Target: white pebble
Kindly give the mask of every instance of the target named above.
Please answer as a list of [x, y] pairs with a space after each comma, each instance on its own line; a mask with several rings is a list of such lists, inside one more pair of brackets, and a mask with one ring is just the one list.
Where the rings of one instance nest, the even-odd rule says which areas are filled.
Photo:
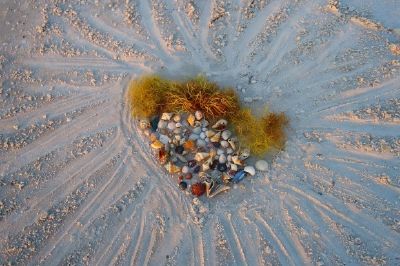
[[181, 171], [182, 171], [183, 174], [185, 174], [189, 172], [189, 167], [185, 165], [186, 166], [183, 166]]
[[158, 127], [159, 129], [163, 129], [166, 128], [168, 123], [164, 120], [160, 120], [158, 123]]
[[222, 135], [221, 135], [224, 140], [228, 140], [231, 136], [232, 135], [231, 131], [227, 130], [226, 130], [222, 132]]
[[221, 154], [220, 156], [219, 154], [219, 160], [218, 158], [219, 162], [220, 163], [225, 163], [226, 162], [226, 158], [225, 154]]
[[221, 141], [220, 145], [221, 143], [221, 147], [226, 148], [230, 147], [229, 146], [229, 143], [227, 141], [223, 140], [224, 141]]
[[232, 148], [227, 148], [226, 153], [228, 154], [232, 154], [234, 152]]
[[178, 128], [182, 127], [182, 124], [179, 122], [178, 121], [175, 125], [177, 129]]
[[175, 129], [176, 127], [175, 123], [171, 121], [172, 122], [169, 122], [167, 126], [170, 131], [171, 129], [171, 131]]
[[267, 171], [268, 169], [268, 162], [264, 160], [258, 160], [255, 164], [255, 168], [260, 171]]
[[201, 120], [203, 117], [203, 113], [200, 111], [196, 111], [195, 113], [195, 117], [197, 120]]
[[218, 155], [224, 154], [225, 153], [223, 149], [218, 149], [217, 152]]

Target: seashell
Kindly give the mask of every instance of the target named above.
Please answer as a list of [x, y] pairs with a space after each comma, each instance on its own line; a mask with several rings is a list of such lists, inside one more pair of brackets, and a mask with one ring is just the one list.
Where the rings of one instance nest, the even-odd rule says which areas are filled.
[[227, 141], [223, 140], [220, 142], [221, 146], [221, 147], [226, 148], [228, 148], [230, 145]]
[[221, 132], [219, 132], [217, 133], [211, 137], [210, 136], [210, 141], [213, 142], [219, 142], [221, 136]]
[[196, 146], [194, 141], [193, 140], [190, 140], [186, 141], [183, 145], [184, 149], [191, 151], [195, 150]]
[[185, 181], [181, 181], [179, 184], [179, 188], [182, 190], [186, 190], [187, 188], [187, 183]]
[[247, 148], [243, 149], [239, 152], [239, 159], [243, 160], [247, 159], [250, 155], [250, 150]]
[[204, 140], [206, 137], [205, 133], [203, 132], [200, 133], [200, 138]]
[[232, 135], [231, 131], [227, 130], [225, 130], [221, 133], [223, 134], [221, 135], [224, 140], [228, 140], [231, 136]]
[[189, 173], [189, 167], [185, 165], [185, 166], [182, 167], [181, 171], [184, 175], [185, 174]]
[[161, 116], [161, 120], [169, 121], [172, 117], [173, 115], [173, 113], [163, 113]]
[[231, 170], [236, 171], [238, 170], [238, 166], [235, 164], [231, 164], [230, 167]]
[[264, 160], [258, 160], [255, 164], [255, 168], [260, 171], [267, 171], [268, 169], [268, 162]]
[[173, 121], [175, 121], [177, 123], [181, 121], [181, 116], [179, 114], [175, 114], [173, 117]]
[[222, 163], [226, 163], [226, 158], [225, 154], [221, 154], [219, 157], [219, 163], [224, 164]]
[[189, 114], [188, 118], [187, 119], [187, 123], [188, 121], [189, 125], [193, 127], [195, 124], [195, 116], [193, 114]]
[[191, 186], [191, 191], [193, 195], [198, 197], [202, 195], [206, 192], [206, 185], [204, 183], [200, 182], [196, 183]]
[[231, 138], [227, 140], [227, 141], [233, 150], [237, 149], [236, 148], [235, 141]]
[[234, 155], [236, 156], [232, 156], [232, 162], [237, 165], [241, 166], [243, 164], [238, 155]]
[[246, 172], [243, 170], [238, 171], [233, 177], [232, 180], [234, 183], [237, 183], [244, 179], [246, 175]]
[[139, 125], [140, 129], [144, 130], [145, 129], [150, 128], [151, 124], [150, 126], [150, 121], [147, 119], [142, 119], [139, 121]]
[[193, 133], [199, 135], [202, 131], [201, 127], [195, 127], [192, 132]]
[[223, 172], [221, 177], [222, 181], [226, 184], [231, 182], [232, 181], [232, 177], [227, 173]]
[[167, 151], [163, 148], [161, 148], [158, 152], [158, 159], [161, 165], [163, 165], [167, 163], [169, 158], [169, 155]]
[[165, 167], [170, 174], [172, 174], [179, 173], [181, 170], [181, 168], [177, 166], [170, 161], [171, 162], [168, 162], [165, 166]]
[[161, 141], [157, 140], [155, 140], [155, 141], [151, 143], [151, 147], [154, 149], [161, 149], [164, 145]]
[[205, 147], [206, 145], [206, 144], [205, 140], [201, 139], [198, 139], [196, 145], [197, 143], [197, 147], [202, 148], [200, 147]]
[[217, 121], [212, 127], [212, 128], [217, 130], [220, 131], [224, 130], [226, 127], [228, 123], [227, 120], [223, 119], [221, 119]]
[[230, 187], [222, 184], [218, 184], [213, 180], [209, 181], [207, 181], [205, 182], [206, 188], [206, 193], [207, 197], [211, 198], [222, 192], [226, 191], [230, 189]]
[[168, 123], [168, 122], [164, 120], [160, 120], [158, 123], [157, 127], [159, 128], [157, 129], [165, 129], [167, 127]]
[[170, 143], [171, 139], [166, 135], [160, 134], [159, 137], [160, 142], [164, 143], [162, 144], [168, 145]]
[[256, 172], [255, 173], [255, 168], [252, 166], [247, 166], [245, 167], [244, 167], [243, 171], [244, 169], [244, 171], [252, 176], [254, 176]]
[[172, 131], [176, 128], [175, 122], [171, 121], [170, 121], [167, 126], [168, 129]]
[[216, 132], [212, 130], [207, 130], [206, 133], [205, 133], [208, 138], [210, 138], [216, 134]]
[[194, 159], [199, 162], [199, 161], [206, 160], [208, 157], [209, 159], [209, 153], [207, 153], [199, 152], [198, 154], [197, 152]]
[[197, 120], [201, 120], [204, 116], [202, 112], [200, 111], [196, 111], [195, 113], [195, 117]]
[[232, 148], [227, 148], [226, 153], [228, 154], [232, 154], [234, 152]]
[[183, 125], [179, 122], [178, 122], [175, 124], [176, 128], [181, 128], [182, 126]]

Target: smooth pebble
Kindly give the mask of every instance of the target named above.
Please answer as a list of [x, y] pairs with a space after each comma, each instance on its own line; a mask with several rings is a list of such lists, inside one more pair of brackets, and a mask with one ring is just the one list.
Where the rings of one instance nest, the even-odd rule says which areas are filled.
[[260, 171], [267, 171], [268, 169], [268, 162], [264, 160], [258, 160], [255, 164], [255, 168]]

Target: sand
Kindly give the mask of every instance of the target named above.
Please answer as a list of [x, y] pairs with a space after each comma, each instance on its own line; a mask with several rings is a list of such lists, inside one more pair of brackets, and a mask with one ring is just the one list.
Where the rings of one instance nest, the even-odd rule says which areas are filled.
[[[37, 265], [82, 264], [97, 265], [399, 265], [400, 259], [400, 28], [398, 17], [400, 6], [397, 0], [373, 1], [274, 0], [256, 1], [245, 0], [213, 1], [165, 0], [113, 1], [1, 1], [0, 9], [0, 264]], [[287, 112], [291, 120], [286, 149], [270, 159], [270, 170], [245, 180], [229, 192], [211, 199], [195, 198], [180, 191], [175, 180], [167, 175], [152, 157], [147, 143], [130, 114], [126, 96], [126, 87], [130, 80], [142, 74], [156, 72], [172, 78], [181, 78], [201, 73], [222, 85], [235, 87], [244, 103], [260, 113], [266, 104], [270, 110]]]

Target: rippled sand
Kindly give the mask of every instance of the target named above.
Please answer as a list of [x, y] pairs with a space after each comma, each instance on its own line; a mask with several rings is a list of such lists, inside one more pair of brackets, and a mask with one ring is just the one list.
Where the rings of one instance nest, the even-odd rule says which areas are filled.
[[[400, 234], [400, 28], [392, 14], [400, 14], [400, 6], [389, 0], [382, 1], [382, 9], [375, 5], [361, 10], [356, 0], [336, 1], [309, 0], [223, 1], [155, 0], [117, 1], [3, 1], [0, 6], [0, 263], [57, 265], [61, 264], [122, 265], [335, 265], [400, 264]], [[131, 79], [148, 72], [158, 72], [175, 79], [201, 73], [222, 85], [234, 86], [250, 107], [259, 112], [266, 103], [272, 111], [286, 111], [291, 121], [286, 149], [271, 160], [270, 171], [249, 178], [229, 192], [212, 199], [195, 200], [179, 190], [175, 180], [168, 176], [150, 155], [147, 142], [140, 134], [130, 114], [126, 97], [126, 87]]]

